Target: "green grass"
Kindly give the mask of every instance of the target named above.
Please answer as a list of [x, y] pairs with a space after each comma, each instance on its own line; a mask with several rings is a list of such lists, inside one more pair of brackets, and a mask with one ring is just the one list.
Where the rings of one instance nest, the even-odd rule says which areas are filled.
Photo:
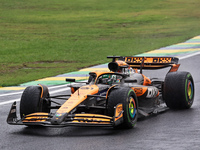
[[0, 0], [0, 86], [5, 86], [16, 85], [21, 83], [59, 74], [77, 70], [84, 67], [104, 63], [110, 61], [105, 57], [108, 55], [133, 55], [184, 41], [192, 37], [200, 34], [200, 30], [199, 26], [200, 22], [200, 1], [198, 0], [142, 0], [133, 1], [127, 0], [120, 1], [112, 0], [55, 0], [45, 0], [41, 1], [37, 0], [22, 0], [18, 1], [8, 0]]

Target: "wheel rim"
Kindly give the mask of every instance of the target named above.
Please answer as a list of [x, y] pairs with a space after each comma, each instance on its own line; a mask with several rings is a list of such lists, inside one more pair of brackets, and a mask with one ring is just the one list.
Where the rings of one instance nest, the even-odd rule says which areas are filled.
[[135, 101], [133, 97], [130, 97], [129, 104], [129, 116], [130, 114], [131, 118], [134, 118], [136, 115], [136, 105]]
[[190, 100], [194, 97], [193, 96], [194, 91], [192, 82], [190, 80], [188, 81], [187, 92], [188, 96]]

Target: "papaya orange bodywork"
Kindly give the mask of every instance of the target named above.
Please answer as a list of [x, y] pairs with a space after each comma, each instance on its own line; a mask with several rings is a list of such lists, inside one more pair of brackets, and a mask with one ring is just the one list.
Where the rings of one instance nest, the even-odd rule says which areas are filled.
[[37, 112], [39, 113], [33, 113], [29, 115], [25, 116], [27, 117], [21, 122], [42, 122], [46, 121], [47, 118], [48, 120], [48, 113], [43, 113]]
[[103, 115], [93, 114], [76, 114], [73, 121], [71, 122], [76, 123], [86, 123], [101, 124], [110, 124], [110, 122], [112, 118], [112, 117], [107, 116]]
[[116, 106], [115, 115], [115, 121], [116, 121], [121, 118], [123, 117], [123, 112], [122, 114], [123, 110], [123, 106], [124, 105], [120, 104]]
[[145, 85], [146, 86], [151, 84], [151, 80], [144, 75], [142, 74], [144, 81], [143, 80], [143, 85]]
[[169, 72], [176, 72], [178, 69], [180, 65], [181, 64], [173, 64]]
[[57, 111], [57, 113], [68, 113], [82, 102], [86, 99], [87, 99], [87, 95], [92, 95], [97, 94], [99, 90], [98, 86], [94, 85], [87, 85], [85, 86], [84, 86], [80, 88], [73, 94], [71, 96]]
[[125, 62], [120, 60], [118, 60], [115, 62], [119, 65], [117, 66], [126, 66], [129, 65]]
[[134, 91], [137, 97], [144, 95], [144, 94], [147, 90], [149, 88], [145, 87], [132, 87], [132, 88]]

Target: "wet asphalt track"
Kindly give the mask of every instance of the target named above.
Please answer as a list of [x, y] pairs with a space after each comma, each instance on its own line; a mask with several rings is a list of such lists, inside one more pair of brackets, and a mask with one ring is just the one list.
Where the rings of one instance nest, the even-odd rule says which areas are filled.
[[[169, 149], [174, 150], [200, 150], [200, 92], [199, 94], [200, 86], [200, 55], [198, 55], [193, 57], [181, 60], [180, 59], [181, 66], [179, 70], [186, 70], [192, 73], [195, 83], [195, 100], [192, 109], [175, 111], [169, 110], [163, 113], [140, 120], [135, 128], [130, 130], [115, 130], [111, 128], [100, 128], [78, 127], [54, 128], [30, 128], [23, 126], [16, 126], [8, 125], [6, 122], [7, 115], [11, 104], [0, 105], [0, 125], [1, 123], [0, 132], [0, 150], [49, 150], [103, 150], [156, 150], [154, 149], [163, 150]], [[12, 96], [0, 96], [0, 103], [7, 100], [18, 99], [21, 95], [17, 94]], [[159, 72], [147, 73], [147, 76], [158, 76], [156, 77], [165, 76], [166, 71]]]

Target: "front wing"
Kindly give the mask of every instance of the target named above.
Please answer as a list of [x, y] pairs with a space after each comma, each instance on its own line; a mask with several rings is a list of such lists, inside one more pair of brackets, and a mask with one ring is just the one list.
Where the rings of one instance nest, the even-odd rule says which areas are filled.
[[115, 108], [115, 115], [112, 117], [104, 115], [96, 114], [83, 113], [79, 114], [68, 114], [62, 123], [54, 125], [55, 124], [51, 124], [51, 119], [54, 115], [53, 113], [49, 113], [39, 112], [30, 114], [25, 116], [21, 119], [18, 119], [16, 113], [16, 102], [14, 102], [11, 107], [7, 120], [7, 123], [13, 125], [17, 125], [38, 126], [36, 125], [51, 127], [57, 127], [76, 126], [92, 126], [111, 127], [116, 126], [122, 123], [123, 121], [123, 108], [122, 104], [118, 104]]

